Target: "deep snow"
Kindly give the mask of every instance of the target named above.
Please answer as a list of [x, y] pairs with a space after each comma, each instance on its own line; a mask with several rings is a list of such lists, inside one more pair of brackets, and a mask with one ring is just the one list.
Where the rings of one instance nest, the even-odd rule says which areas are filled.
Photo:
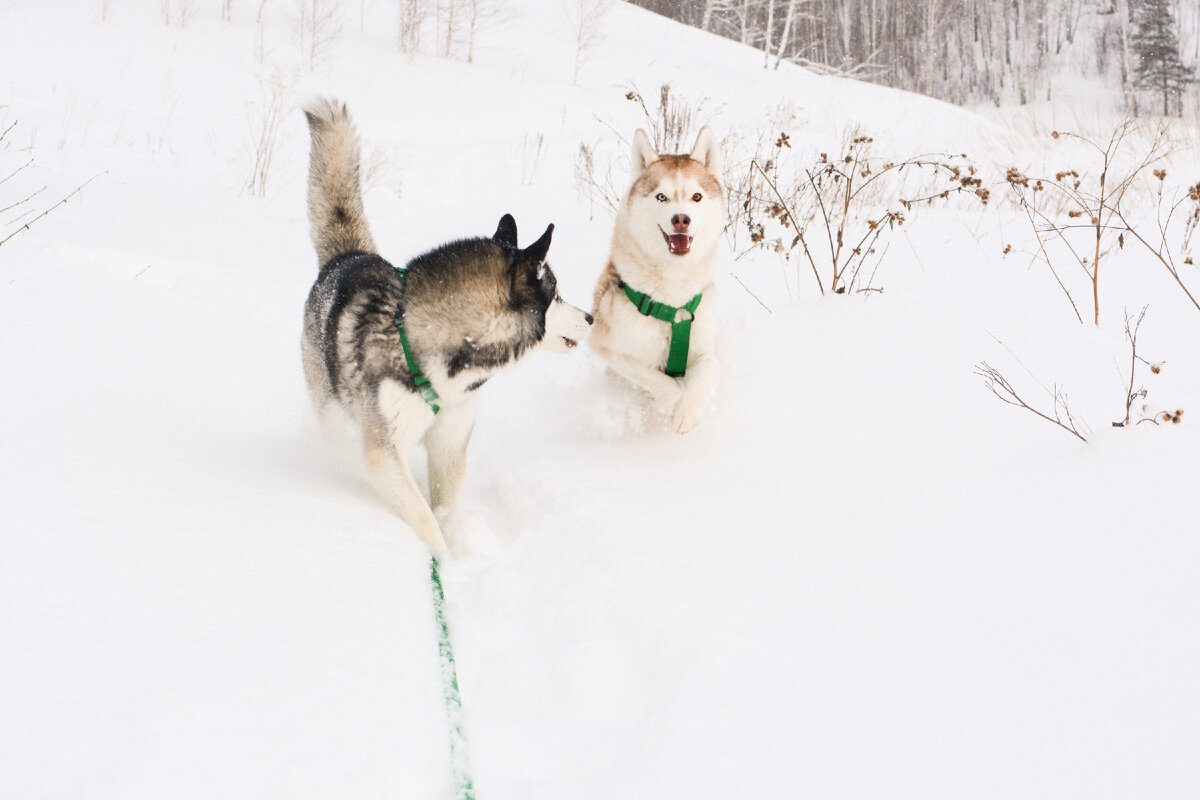
[[[1199, 316], [1153, 265], [1126, 250], [1106, 283], [1102, 328], [1080, 327], [1045, 270], [1001, 249], [1029, 250], [1027, 224], [999, 202], [1004, 165], [1058, 162], [1030, 110], [975, 113], [913, 95], [784, 69], [764, 74], [757, 54], [621, 4], [605, 17], [606, 36], [573, 88], [566, 16], [555, 6], [524, 1], [482, 40], [476, 64], [393, 52], [390, 4], [371, 3], [364, 35], [352, 3], [330, 63], [295, 81], [293, 98], [323, 91], [347, 99], [367, 145], [391, 159], [365, 198], [377, 243], [395, 261], [450, 238], [487, 233], [510, 211], [527, 237], [556, 222], [551, 258], [566, 298], [585, 305], [606, 256], [611, 222], [574, 192], [572, 163], [580, 141], [613, 158], [641, 119], [623, 87], [651, 94], [662, 81], [704, 104], [709, 122], [726, 133], [755, 132], [783, 102], [794, 108], [793, 138], [818, 153], [858, 123], [890, 154], [963, 150], [989, 169], [996, 201], [986, 212], [962, 203], [916, 213], [888, 250], [880, 296], [818, 298], [810, 276], [768, 254], [726, 263], [721, 275], [723, 381], [713, 414], [685, 438], [628, 409], [631, 396], [588, 352], [538, 357], [486, 387], [463, 496], [449, 529], [473, 552], [442, 568], [479, 798], [975, 797], [1178, 798], [1200, 794], [1200, 546], [1195, 515], [1196, 425], [1108, 427], [1123, 414], [1121, 309], [1151, 305], [1138, 350], [1168, 367], [1146, 383], [1152, 403], [1191, 410], [1200, 392]], [[0, 154], [0, 176], [35, 158], [22, 178], [51, 202], [105, 170], [82, 194], [0, 248], [0, 797], [449, 797], [448, 748], [424, 549], [375, 499], [354, 449], [324, 440], [312, 419], [298, 365], [299, 312], [315, 270], [303, 202], [307, 142], [300, 112], [287, 115], [267, 197], [244, 196], [251, 127], [270, 68], [257, 60], [252, 5], [237, 4], [232, 25], [206, 5], [187, 29], [163, 27], [157, 3], [121, 4], [100, 24], [98, 4], [10, 0], [0, 8], [0, 130], [17, 121]], [[985, 357], [1024, 387], [1061, 382], [1095, 434], [1087, 445], [991, 397], [971, 368]], [[282, 8], [268, 14], [267, 61], [290, 71], [297, 60]], [[1194, 132], [1171, 171], [1200, 172]], [[546, 152], [531, 170], [528, 141], [541, 134]]]

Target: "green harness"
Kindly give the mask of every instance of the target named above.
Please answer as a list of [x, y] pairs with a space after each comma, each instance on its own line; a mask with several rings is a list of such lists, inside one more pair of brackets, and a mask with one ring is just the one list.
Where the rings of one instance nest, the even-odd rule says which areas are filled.
[[[441, 410], [438, 404], [439, 397], [428, 378], [420, 370], [413, 356], [403, 325], [403, 317], [399, 304], [394, 320], [399, 336], [406, 362], [417, 391], [432, 410], [435, 415]], [[406, 285], [407, 267], [397, 267], [402, 285]]]
[[649, 296], [635, 290], [620, 279], [618, 285], [642, 315], [651, 317], [671, 324], [671, 336], [667, 363], [664, 371], [670, 377], [681, 377], [685, 375], [688, 359], [691, 324], [695, 317], [695, 313], [702, 299], [702, 293], [698, 293], [682, 307], [675, 307], [654, 300]]

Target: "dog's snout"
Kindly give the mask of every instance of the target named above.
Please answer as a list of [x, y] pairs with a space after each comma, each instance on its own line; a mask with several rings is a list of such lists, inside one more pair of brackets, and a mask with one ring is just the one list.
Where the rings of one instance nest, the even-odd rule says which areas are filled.
[[671, 221], [673, 228], [677, 231], [682, 232], [686, 231], [690, 224], [690, 217], [685, 214], [677, 214], [672, 217]]
[[584, 317], [588, 325], [591, 326], [594, 322], [594, 316], [590, 313], [585, 312]]

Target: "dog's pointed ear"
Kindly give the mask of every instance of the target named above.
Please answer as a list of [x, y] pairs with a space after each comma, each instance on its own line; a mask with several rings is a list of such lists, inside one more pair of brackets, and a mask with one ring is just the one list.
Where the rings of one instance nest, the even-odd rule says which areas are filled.
[[694, 147], [689, 157], [703, 164], [708, 172], [720, 177], [722, 169], [722, 162], [719, 141], [710, 127], [704, 126], [699, 133]]
[[545, 261], [551, 241], [554, 226], [551, 222], [541, 237], [534, 243], [522, 251], [532, 264], [540, 264]]
[[631, 176], [633, 181], [637, 180], [650, 164], [659, 158], [649, 137], [644, 130], [639, 128], [635, 133], [631, 156]]
[[495, 233], [492, 238], [499, 245], [513, 248], [517, 248], [517, 230], [515, 219], [509, 214], [505, 214], [500, 220]]

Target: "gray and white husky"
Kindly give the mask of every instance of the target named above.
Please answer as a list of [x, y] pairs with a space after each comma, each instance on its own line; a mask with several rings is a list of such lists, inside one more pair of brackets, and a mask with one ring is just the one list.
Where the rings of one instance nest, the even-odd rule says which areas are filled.
[[[364, 214], [359, 175], [360, 151], [356, 132], [344, 104], [321, 98], [305, 108], [312, 142], [307, 207], [321, 270], [306, 302], [302, 350], [307, 385], [319, 413], [338, 406], [360, 427], [372, 480], [388, 503], [434, 553], [447, 553], [447, 543], [432, 508], [452, 509], [464, 477], [467, 447], [476, 417], [477, 390], [492, 376], [536, 349], [567, 352], [589, 333], [592, 315], [565, 303], [557, 293], [556, 278], [545, 261], [554, 225], [525, 250], [518, 247], [516, 223], [510, 215], [503, 216], [493, 237], [454, 241], [415, 258], [400, 270], [378, 255]], [[431, 504], [425, 501], [406, 463], [409, 452], [421, 441], [427, 450]]]

